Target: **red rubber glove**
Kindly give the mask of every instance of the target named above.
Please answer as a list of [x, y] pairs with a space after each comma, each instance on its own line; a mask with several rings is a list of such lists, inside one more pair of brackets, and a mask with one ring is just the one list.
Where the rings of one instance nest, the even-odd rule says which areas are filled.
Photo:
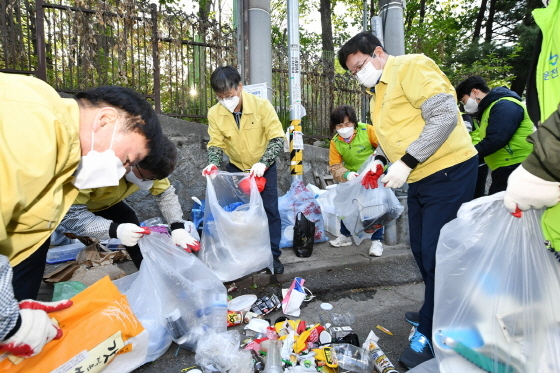
[[379, 164], [377, 164], [376, 172], [372, 171], [368, 171], [364, 176], [362, 180], [362, 185], [367, 189], [374, 189], [378, 187], [378, 180], [381, 176], [383, 173], [383, 166]]
[[45, 344], [54, 339], [60, 339], [63, 334], [61, 329], [53, 324], [47, 313], [62, 310], [69, 307], [74, 303], [70, 300], [64, 300], [56, 302], [40, 302], [32, 300], [24, 300], [19, 303], [20, 309], [21, 325], [14, 335], [4, 341], [0, 342], [0, 351], [4, 351], [20, 357], [26, 358], [36, 355], [41, 352]]

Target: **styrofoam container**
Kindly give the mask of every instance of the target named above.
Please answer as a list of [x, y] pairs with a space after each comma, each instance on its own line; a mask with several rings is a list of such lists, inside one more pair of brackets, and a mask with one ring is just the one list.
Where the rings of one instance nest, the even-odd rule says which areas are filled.
[[77, 255], [85, 248], [85, 245], [81, 243], [76, 243], [72, 244], [52, 247], [48, 250], [46, 261], [46, 263], [51, 264], [59, 263], [69, 261], [76, 260]]

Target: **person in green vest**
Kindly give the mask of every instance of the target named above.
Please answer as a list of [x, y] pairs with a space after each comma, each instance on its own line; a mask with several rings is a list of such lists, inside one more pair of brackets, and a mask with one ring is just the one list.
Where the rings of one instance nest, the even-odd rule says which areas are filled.
[[480, 141], [474, 145], [478, 152], [480, 162], [484, 161], [490, 169], [492, 182], [488, 194], [492, 194], [506, 190], [508, 177], [527, 157], [533, 149], [533, 145], [525, 139], [535, 130], [526, 108], [518, 94], [504, 87], [498, 87], [490, 90], [483, 78], [479, 76], [471, 76], [457, 85], [456, 90], [458, 98], [464, 106], [466, 112], [473, 115], [479, 120], [480, 130]]
[[537, 131], [530, 135], [528, 139], [534, 146], [532, 153], [510, 175], [504, 199], [504, 205], [510, 212], [514, 212], [518, 207], [520, 210], [537, 209], [548, 207], [543, 216], [542, 223], [543, 232], [549, 248], [559, 252], [560, 248], [560, 127], [560, 105], [557, 110], [544, 122], [540, 125]]
[[[480, 142], [480, 125], [478, 120], [473, 117], [473, 115], [465, 113], [464, 107], [461, 102], [460, 107], [461, 115], [472, 141], [472, 144], [475, 145]], [[478, 165], [478, 172], [474, 198], [478, 198], [486, 195], [486, 184], [489, 172], [488, 166], [483, 162]]]
[[[358, 176], [357, 172], [364, 162], [368, 160], [377, 147], [377, 138], [372, 126], [364, 123], [358, 123], [356, 113], [352, 106], [345, 105], [335, 108], [331, 114], [330, 123], [331, 133], [337, 131], [330, 142], [329, 161], [329, 170], [337, 182], [345, 182], [353, 179]], [[369, 255], [378, 257], [382, 255], [383, 249], [382, 243], [383, 235], [383, 228], [380, 228], [371, 235], [372, 244], [369, 250]], [[349, 246], [352, 244], [351, 233], [341, 220], [340, 234], [336, 240], [328, 241], [333, 247]]]

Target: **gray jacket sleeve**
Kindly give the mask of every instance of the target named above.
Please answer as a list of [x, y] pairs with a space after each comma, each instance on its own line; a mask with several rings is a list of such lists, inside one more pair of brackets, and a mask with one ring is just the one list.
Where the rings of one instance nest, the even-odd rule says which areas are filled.
[[73, 233], [80, 236], [87, 236], [96, 238], [102, 241], [110, 238], [109, 233], [109, 229], [112, 221], [96, 215], [88, 210], [86, 205], [72, 205], [60, 224], [64, 228], [69, 232]]
[[534, 144], [533, 151], [522, 164], [526, 170], [536, 176], [548, 181], [552, 181], [556, 182], [560, 181], [560, 105], [557, 111], [551, 114], [539, 127], [536, 131], [528, 137], [528, 141]]
[[[413, 157], [418, 162], [424, 162], [437, 151], [441, 145], [445, 142], [457, 124], [459, 113], [453, 94], [440, 93], [427, 99], [422, 105], [421, 110], [425, 125], [418, 139], [412, 142], [407, 149], [406, 153]], [[409, 162], [405, 162], [409, 167], [414, 168], [416, 164], [411, 165]]]
[[183, 223], [183, 213], [177, 196], [173, 184], [166, 190], [160, 194], [155, 196], [157, 202], [160, 210], [167, 223], [167, 224], [171, 225], [173, 223]]
[[14, 297], [12, 282], [12, 268], [6, 256], [0, 254], [0, 340], [3, 341], [8, 334], [16, 325], [19, 315], [19, 306], [18, 302]]

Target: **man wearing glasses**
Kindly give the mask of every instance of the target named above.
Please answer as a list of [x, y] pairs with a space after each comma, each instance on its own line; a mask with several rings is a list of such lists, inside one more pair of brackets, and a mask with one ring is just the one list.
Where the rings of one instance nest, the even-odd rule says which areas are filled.
[[229, 65], [216, 68], [210, 78], [212, 88], [219, 102], [208, 110], [208, 132], [210, 139], [208, 146], [208, 164], [203, 171], [203, 175], [209, 175], [217, 171], [224, 153], [229, 157], [229, 162], [226, 167], [228, 172], [236, 172], [249, 171], [251, 175], [266, 178], [266, 185], [261, 194], [268, 221], [274, 273], [279, 274], [283, 273], [284, 267], [280, 260], [281, 251], [279, 247], [281, 235], [281, 221], [278, 209], [277, 175], [275, 158], [283, 148], [284, 132], [280, 121], [271, 103], [267, 100], [243, 91], [240, 74], [234, 67]]
[[434, 307], [434, 283], [436, 260], [436, 249], [441, 227], [456, 217], [460, 205], [473, 199], [477, 173], [477, 152], [464, 125], [456, 104], [456, 95], [453, 86], [436, 64], [428, 57], [418, 54], [391, 56], [386, 52], [378, 39], [369, 32], [362, 32], [350, 39], [339, 51], [338, 56], [341, 66], [352, 73], [372, 97], [370, 104], [371, 119], [379, 142], [375, 158], [367, 168], [373, 170], [390, 162], [387, 172], [380, 180], [386, 187], [397, 188], [408, 182], [408, 193], [409, 225], [411, 248], [425, 284], [425, 299], [420, 312], [407, 312], [406, 319], [418, 327], [410, 339], [410, 344], [399, 357], [399, 361], [409, 369], [434, 357], [431, 344]]
[[111, 238], [118, 238], [126, 248], [134, 263], [138, 269], [143, 258], [137, 243], [143, 235], [143, 228], [139, 226], [139, 220], [133, 209], [123, 199], [140, 190], [148, 190], [157, 202], [163, 216], [169, 225], [174, 243], [189, 252], [199, 250], [199, 243], [185, 230], [182, 211], [175, 189], [166, 177], [174, 170], [177, 156], [176, 147], [170, 139], [164, 138], [161, 144], [151, 154], [138, 164], [131, 166], [117, 186], [82, 190], [60, 224], [66, 232], [97, 238], [102, 241]]

